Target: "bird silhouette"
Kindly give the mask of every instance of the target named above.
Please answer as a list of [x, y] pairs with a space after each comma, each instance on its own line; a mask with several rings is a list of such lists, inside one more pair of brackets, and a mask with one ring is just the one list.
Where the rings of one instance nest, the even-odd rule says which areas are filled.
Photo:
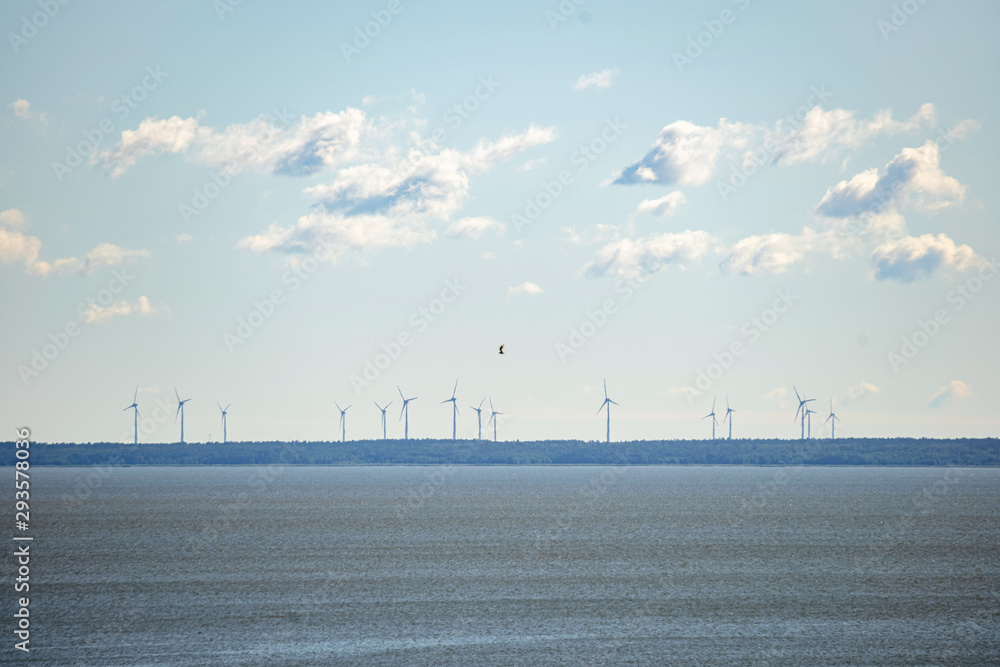
[[504, 354], [504, 345], [500, 345], [499, 348], [499, 354]]

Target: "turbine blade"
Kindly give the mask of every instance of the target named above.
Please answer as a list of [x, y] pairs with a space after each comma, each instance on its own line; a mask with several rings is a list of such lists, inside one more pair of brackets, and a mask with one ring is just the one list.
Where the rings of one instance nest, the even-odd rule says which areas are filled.
[[610, 399], [608, 399], [609, 403], [611, 403], [617, 405], [621, 405], [616, 402]]
[[483, 403], [486, 401], [486, 398], [484, 397], [479, 405], [479, 408], [482, 408]]
[[227, 405], [225, 409], [225, 411], [229, 411], [228, 410], [231, 405], [231, 403], [227, 404]]
[[604, 381], [604, 391], [606, 399], [607, 399], [608, 396], [606, 386], [606, 378]]
[[458, 379], [456, 379], [456, 381], [455, 385], [453, 389], [453, 393], [452, 398], [454, 398], [457, 391]]
[[402, 399], [405, 401], [405, 398], [402, 393], [400, 388], [397, 384], [397, 389]]
[[134, 394], [133, 403], [135, 403], [136, 402], [138, 389], [138, 384], [137, 386]]
[[179, 403], [180, 401], [179, 394], [177, 391], [176, 386], [175, 388], [175, 395], [178, 401]]
[[801, 403], [801, 398], [797, 391], [797, 390], [793, 384], [793, 390], [795, 393], [798, 401], [799, 400]]
[[386, 409], [390, 406], [392, 405], [393, 401], [390, 401], [385, 407]]

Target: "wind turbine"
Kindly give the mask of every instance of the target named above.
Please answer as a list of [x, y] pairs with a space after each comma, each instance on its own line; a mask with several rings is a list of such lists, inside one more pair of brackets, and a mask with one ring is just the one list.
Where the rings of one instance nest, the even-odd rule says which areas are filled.
[[482, 440], [481, 435], [481, 419], [482, 405], [486, 400], [485, 396], [478, 408], [470, 405], [470, 408], [477, 412], [478, 430], [478, 440]]
[[713, 404], [711, 412], [702, 419], [712, 418], [712, 440], [716, 440], [715, 431], [715, 427], [718, 422], [716, 417], [715, 408], [717, 398], [713, 398]]
[[492, 401], [490, 398], [490, 406], [492, 414], [488, 423], [493, 421], [494, 429], [494, 442], [497, 442], [497, 420], [495, 419], [497, 415], [502, 415], [503, 413], [496, 411], [493, 407]]
[[184, 404], [192, 399], [187, 399], [181, 400], [175, 386], [175, 393], [178, 403], [177, 413], [175, 413], [175, 421], [177, 420], [177, 416], [180, 415], [181, 431], [180, 443], [184, 444]]
[[383, 439], [386, 439], [386, 409], [393, 403], [390, 402], [384, 407], [379, 406], [377, 402], [375, 402], [376, 407], [381, 411], [382, 422], [383, 430]]
[[230, 407], [231, 403], [226, 406], [226, 408], [222, 408], [221, 404], [217, 403], [218, 406], [221, 412], [222, 425], [224, 436], [223, 443], [225, 444], [227, 441], [227, 418], [228, 408]]
[[452, 397], [441, 402], [443, 404], [449, 402], [453, 402], [453, 440], [457, 439], [456, 438], [456, 428], [458, 411], [457, 406], [457, 400], [455, 396], [457, 389], [458, 380], [457, 379], [454, 387]]
[[830, 407], [830, 413], [827, 419], [824, 423], [824, 426], [832, 420], [831, 429], [831, 439], [835, 439], [835, 425], [837, 421], [840, 421], [834, 412], [832, 408], [832, 400], [831, 398]]
[[598, 414], [606, 408], [607, 412], [607, 442], [610, 443], [610, 404], [619, 405], [608, 397], [606, 385], [606, 380], [604, 380], [604, 387], [605, 399], [597, 413]]
[[799, 402], [796, 414], [793, 420], [798, 419], [801, 411], [801, 432], [800, 439], [805, 439], [805, 434], [806, 412], [808, 409], [807, 403], [816, 400], [814, 399], [805, 399], [799, 395], [794, 385], [793, 384], [793, 389]]
[[807, 438], [811, 440], [811, 414], [815, 414], [816, 412], [812, 410], [807, 408], [805, 414], [808, 421], [808, 427]]
[[335, 401], [336, 408], [340, 411], [340, 423], [342, 430], [342, 443], [345, 442], [346, 436], [346, 421], [345, 416], [346, 412], [351, 406], [350, 404], [347, 408], [341, 409]]
[[405, 412], [406, 418], [404, 428], [404, 439], [408, 439], [408, 403], [419, 398], [415, 397], [408, 399], [404, 397], [398, 385], [396, 390], [398, 390], [403, 401], [403, 405], [401, 411], [400, 419], [402, 419]]
[[723, 422], [724, 424], [728, 419], [729, 423], [729, 430], [728, 439], [731, 440], [732, 438], [732, 419], [731, 415], [736, 412], [729, 406], [728, 397], [728, 393], [726, 397], [726, 402], [727, 410], [724, 417]]
[[136, 401], [137, 397], [138, 385], [137, 386], [134, 395], [133, 401], [131, 405], [123, 409], [123, 411], [130, 409], [134, 409], [134, 445], [137, 445], [137, 427], [139, 415], [138, 407]]

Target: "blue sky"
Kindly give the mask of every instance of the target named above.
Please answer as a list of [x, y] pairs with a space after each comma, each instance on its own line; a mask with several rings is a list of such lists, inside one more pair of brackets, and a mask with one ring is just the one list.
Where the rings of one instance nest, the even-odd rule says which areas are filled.
[[471, 7], [464, 3], [374, 2], [361, 3], [165, 2], [17, 2], [1, 9], [3, 98], [0, 102], [0, 267], [4, 314], [0, 398], [10, 419], [47, 441], [127, 440], [133, 427], [127, 406], [138, 383], [144, 442], [175, 441], [174, 386], [186, 399], [187, 440], [220, 438], [218, 402], [229, 404], [230, 439], [331, 439], [339, 435], [337, 403], [346, 406], [348, 439], [381, 435], [379, 404], [391, 400], [389, 435], [400, 436], [398, 384], [411, 397], [410, 436], [449, 437], [451, 388], [458, 378], [459, 436], [476, 434], [475, 407], [488, 395], [500, 411], [500, 439], [603, 438], [603, 379], [614, 401], [612, 439], [705, 437], [713, 398], [732, 403], [736, 437], [796, 437], [794, 386], [815, 401], [814, 434], [834, 404], [842, 436], [994, 436], [998, 428], [996, 226], [997, 91], [987, 75], [998, 70], [1000, 49], [991, 33], [1000, 9], [988, 2], [691, 3], [513, 2]]

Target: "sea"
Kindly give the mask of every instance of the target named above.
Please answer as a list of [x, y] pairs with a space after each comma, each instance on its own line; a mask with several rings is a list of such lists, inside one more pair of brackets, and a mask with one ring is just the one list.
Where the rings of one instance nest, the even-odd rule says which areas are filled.
[[13, 545], [0, 564], [5, 578], [2, 664], [78, 665], [809, 665], [999, 665], [1000, 652], [1000, 470], [988, 468], [637, 466], [439, 466], [303, 467], [299, 466], [31, 468], [30, 658], [14, 648]]

